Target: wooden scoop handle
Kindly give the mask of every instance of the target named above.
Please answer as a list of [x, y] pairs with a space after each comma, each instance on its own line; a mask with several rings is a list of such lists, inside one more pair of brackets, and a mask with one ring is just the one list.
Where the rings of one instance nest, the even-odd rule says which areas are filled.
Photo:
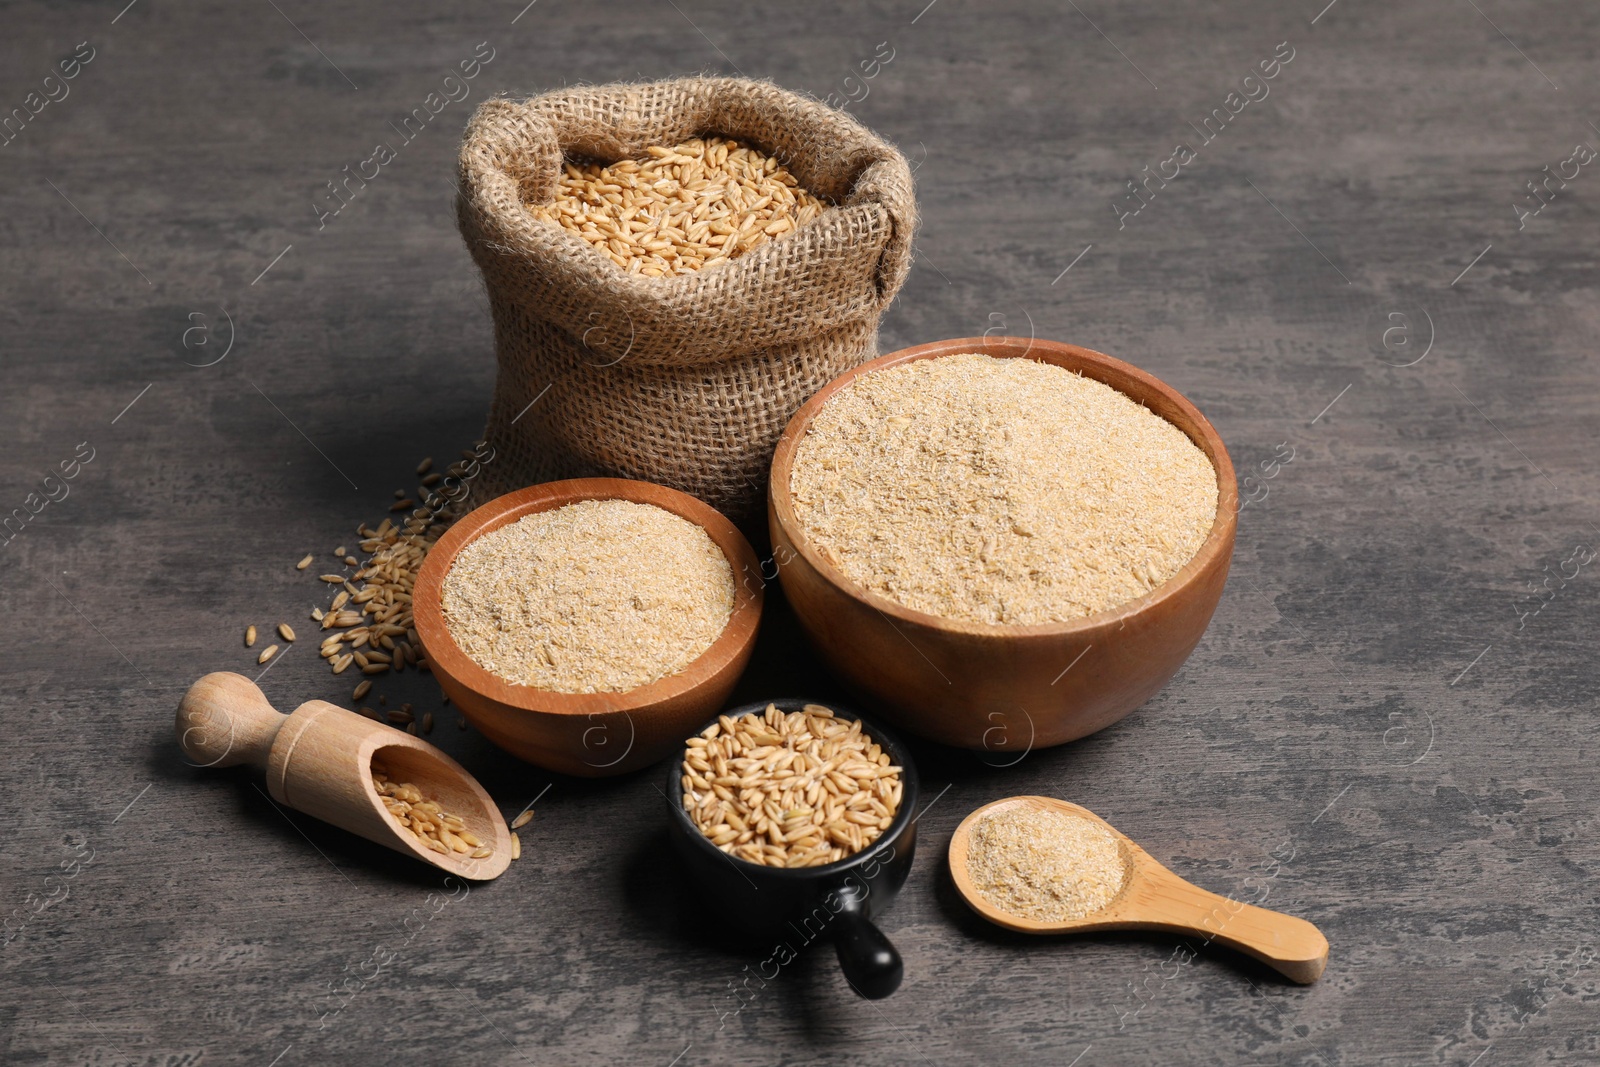
[[1149, 890], [1143, 911], [1155, 921], [1138, 925], [1191, 932], [1260, 960], [1295, 982], [1308, 985], [1320, 978], [1326, 966], [1329, 948], [1327, 940], [1317, 927], [1305, 920], [1219, 896], [1169, 874]]
[[180, 747], [192, 762], [199, 766], [224, 767], [247, 763], [265, 769], [277, 731], [287, 719], [272, 706], [259, 687], [246, 677], [232, 672], [217, 672], [206, 675], [191, 685], [181, 701], [177, 712], [175, 729]]

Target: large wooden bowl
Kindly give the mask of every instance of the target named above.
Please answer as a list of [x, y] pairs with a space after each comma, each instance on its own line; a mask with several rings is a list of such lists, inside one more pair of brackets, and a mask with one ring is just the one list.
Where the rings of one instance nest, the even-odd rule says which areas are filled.
[[[1032, 748], [1062, 744], [1100, 730], [1142, 705], [1172, 677], [1198, 643], [1222, 595], [1234, 545], [1238, 504], [1234, 471], [1222, 440], [1201, 413], [1170, 386], [1126, 363], [1073, 344], [995, 336], [940, 341], [900, 350], [864, 364], [831, 381], [792, 417], [776, 449], [770, 480], [768, 520], [784, 593], [819, 652], [848, 683], [873, 699], [862, 706], [908, 731], [950, 745], [985, 750], [998, 763], [1014, 762]], [[797, 444], [827, 400], [860, 375], [908, 362], [967, 352], [1048, 362], [1102, 381], [1179, 427], [1213, 461], [1219, 483], [1216, 522], [1195, 557], [1166, 583], [1119, 608], [1061, 624], [1013, 626], [961, 622], [918, 612], [858, 587], [825, 560], [808, 541], [795, 516], [788, 488]]]
[[[723, 515], [690, 495], [655, 484], [621, 479], [587, 478], [539, 484], [495, 498], [462, 518], [433, 546], [418, 575], [413, 594], [414, 622], [433, 672], [454, 705], [492, 742], [521, 759], [561, 773], [589, 777], [621, 774], [646, 766], [672, 753], [721, 708], [750, 658], [763, 604], [758, 562], [747, 540]], [[627, 692], [584, 694], [561, 693], [507, 682], [476, 663], [452, 639], [442, 613], [442, 583], [459, 552], [476, 538], [528, 515], [585, 500], [620, 499], [658, 506], [702, 526], [727, 557], [736, 581], [735, 605], [727, 625], [712, 646], [680, 672]]]

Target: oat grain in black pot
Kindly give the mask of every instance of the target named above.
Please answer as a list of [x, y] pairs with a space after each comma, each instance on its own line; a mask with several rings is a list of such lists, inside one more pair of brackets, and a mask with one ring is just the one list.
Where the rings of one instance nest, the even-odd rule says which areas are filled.
[[815, 941], [832, 940], [847, 981], [858, 994], [875, 1000], [892, 994], [900, 985], [904, 967], [898, 952], [872, 921], [888, 907], [909, 873], [914, 853], [917, 776], [906, 748], [896, 737], [847, 707], [797, 699], [781, 699], [733, 708], [691, 739], [670, 766], [667, 791], [673, 843], [703, 894], [692, 903], [708, 921], [767, 951], [757, 969], [768, 980]]

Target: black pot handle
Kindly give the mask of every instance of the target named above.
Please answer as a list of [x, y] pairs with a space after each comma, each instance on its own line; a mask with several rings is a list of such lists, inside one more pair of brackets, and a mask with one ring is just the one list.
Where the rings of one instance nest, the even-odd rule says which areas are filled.
[[839, 889], [843, 905], [836, 917], [835, 947], [841, 968], [849, 984], [860, 995], [868, 999], [886, 998], [898, 989], [903, 977], [903, 960], [888, 938], [866, 917], [865, 898], [852, 889]]

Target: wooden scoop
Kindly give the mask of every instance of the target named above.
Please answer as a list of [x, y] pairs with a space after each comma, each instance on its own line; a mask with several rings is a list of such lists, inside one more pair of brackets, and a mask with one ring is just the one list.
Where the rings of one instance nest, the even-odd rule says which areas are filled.
[[[308, 701], [286, 716], [279, 713], [252, 681], [236, 673], [220, 672], [206, 675], [191, 686], [180, 703], [176, 718], [177, 742], [194, 764], [216, 768], [248, 763], [264, 770], [272, 799], [395, 850], [467, 879], [486, 880], [500, 876], [511, 860], [510, 832], [498, 809], [481, 785], [449, 756], [427, 742], [324, 701]], [[436, 852], [388, 812], [373, 783], [370, 766], [376, 756], [394, 781], [414, 784], [424, 796], [465, 821], [468, 831], [493, 849], [491, 856], [474, 860], [467, 854]]]
[[[1325, 970], [1329, 945], [1322, 933], [1307, 921], [1226, 898], [1197, 887], [1172, 873], [1110, 824], [1081, 806], [1047, 797], [1019, 796], [995, 801], [972, 812], [956, 829], [948, 851], [952, 878], [968, 905], [989, 921], [1015, 931], [1038, 934], [1116, 930], [1158, 930], [1196, 936], [1228, 946], [1266, 963], [1293, 981], [1304, 984], [1315, 982]], [[1098, 822], [1117, 838], [1128, 866], [1126, 881], [1119, 895], [1101, 910], [1079, 919], [1045, 922], [1006, 913], [979, 894], [968, 870], [969, 833], [978, 820], [995, 811], [1021, 805], [1057, 811]]]

